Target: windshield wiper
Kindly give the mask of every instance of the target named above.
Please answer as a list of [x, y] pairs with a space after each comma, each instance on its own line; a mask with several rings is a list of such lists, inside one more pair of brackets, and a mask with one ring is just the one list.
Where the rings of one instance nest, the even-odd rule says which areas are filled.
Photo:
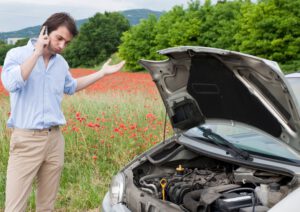
[[228, 153], [232, 155], [235, 158], [247, 160], [251, 160], [250, 155], [249, 153], [236, 147], [231, 143], [227, 140], [218, 134], [213, 132], [211, 129], [198, 126], [198, 129], [202, 131], [203, 135], [203, 137], [207, 138], [210, 141], [215, 142], [213, 143], [220, 146], [221, 145], [227, 147], [227, 149]]

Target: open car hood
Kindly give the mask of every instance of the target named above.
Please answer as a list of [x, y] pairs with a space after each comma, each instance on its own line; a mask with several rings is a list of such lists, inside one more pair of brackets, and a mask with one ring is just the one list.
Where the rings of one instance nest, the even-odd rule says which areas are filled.
[[162, 61], [158, 61], [140, 60], [140, 63], [149, 71], [157, 87], [165, 105], [172, 125], [175, 131], [184, 131], [200, 124], [204, 124], [206, 119], [224, 119], [242, 122], [256, 127], [282, 140], [300, 151], [300, 136], [299, 108], [294, 95], [284, 76], [276, 62], [236, 52], [219, 49], [203, 47], [185, 46], [159, 50], [160, 54], [166, 55], [169, 59]]

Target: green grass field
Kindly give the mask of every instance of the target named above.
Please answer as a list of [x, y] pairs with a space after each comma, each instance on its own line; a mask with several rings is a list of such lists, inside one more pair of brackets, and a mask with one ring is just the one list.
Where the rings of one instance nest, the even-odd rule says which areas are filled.
[[[63, 110], [67, 121], [67, 125], [61, 128], [64, 134], [66, 146], [65, 151], [65, 163], [58, 195], [56, 203], [56, 211], [97, 211], [108, 188], [111, 178], [120, 168], [131, 160], [136, 156], [163, 139], [163, 135], [165, 111], [159, 95], [147, 94], [139, 92], [132, 94], [120, 91], [113, 92], [99, 93], [89, 94], [82, 92], [73, 96], [66, 96], [63, 102]], [[10, 130], [6, 128], [6, 123], [9, 111], [9, 98], [5, 96], [0, 96], [1, 105], [0, 110], [2, 115], [0, 119], [0, 138], [1, 142], [0, 157], [0, 169], [1, 173], [0, 177], [0, 210], [4, 208], [5, 196], [5, 185], [6, 171], [10, 134]], [[34, 190], [30, 197], [28, 205], [28, 211], [35, 211], [34, 194]], [[172, 132], [171, 127], [167, 123], [167, 136]]]

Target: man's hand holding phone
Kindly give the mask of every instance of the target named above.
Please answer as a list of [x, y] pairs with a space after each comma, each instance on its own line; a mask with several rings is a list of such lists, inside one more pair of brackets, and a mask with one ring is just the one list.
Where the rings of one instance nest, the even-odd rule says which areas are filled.
[[44, 50], [48, 47], [49, 43], [48, 30], [47, 26], [43, 26], [41, 31], [40, 32], [38, 39], [35, 46], [35, 53], [39, 55], [40, 57], [44, 52]]

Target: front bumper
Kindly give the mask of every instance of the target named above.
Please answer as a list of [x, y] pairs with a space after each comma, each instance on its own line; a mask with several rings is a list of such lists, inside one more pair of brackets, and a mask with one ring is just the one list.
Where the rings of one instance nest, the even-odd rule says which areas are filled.
[[103, 200], [102, 205], [102, 211], [105, 212], [131, 212], [124, 204], [120, 203], [116, 204], [112, 206], [111, 206], [110, 202], [109, 193], [107, 192]]

